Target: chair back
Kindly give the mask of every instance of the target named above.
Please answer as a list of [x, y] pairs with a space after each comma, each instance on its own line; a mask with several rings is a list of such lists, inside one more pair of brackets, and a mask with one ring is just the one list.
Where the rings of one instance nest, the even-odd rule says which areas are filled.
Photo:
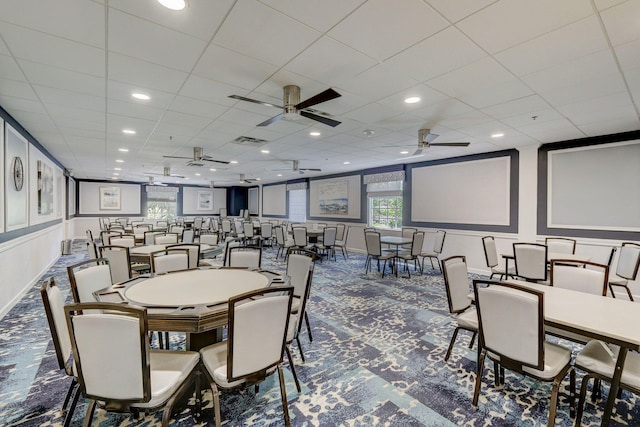
[[230, 298], [229, 303], [229, 317], [227, 363], [227, 381], [232, 382], [245, 378], [249, 384], [262, 380], [270, 369], [281, 363], [285, 349], [293, 291], [292, 287], [268, 288], [250, 292]]
[[182, 234], [182, 239], [180, 240], [184, 243], [194, 243], [195, 231], [193, 228], [184, 229], [184, 230]]
[[107, 231], [108, 229], [109, 223], [109, 219], [105, 217], [100, 217], [99, 220], [99, 227], [101, 231]]
[[416, 228], [406, 227], [402, 227], [402, 232], [401, 237], [406, 238], [412, 238], [414, 233], [418, 231]]
[[98, 258], [97, 253], [97, 247], [95, 242], [87, 242], [87, 250], [89, 258], [90, 259], [94, 259]]
[[204, 219], [202, 218], [204, 217], [195, 217], [193, 221], [193, 227], [195, 230], [199, 230], [202, 228]]
[[160, 229], [167, 230], [168, 228], [168, 222], [165, 220], [157, 220], [156, 223], [155, 228]]
[[250, 238], [254, 237], [254, 230], [253, 223], [251, 222], [244, 222], [243, 225], [243, 229], [245, 238]]
[[111, 236], [107, 245], [122, 246], [131, 248], [135, 246], [135, 237], [132, 235], [123, 235], [125, 234], [118, 236]]
[[446, 235], [446, 232], [443, 230], [437, 230], [436, 232], [433, 250], [434, 253], [438, 254], [442, 253], [444, 243]]
[[598, 295], [607, 296], [609, 269], [607, 265], [584, 261], [580, 263], [580, 267], [576, 266], [575, 261], [558, 259], [551, 260], [550, 275], [550, 282], [551, 286]]
[[169, 228], [168, 232], [178, 234], [179, 238], [181, 238], [185, 228], [183, 225], [177, 224], [172, 224]]
[[262, 249], [258, 247], [248, 246], [241, 246], [237, 247], [233, 247], [229, 248], [229, 253], [227, 259], [228, 263], [226, 266], [234, 267], [255, 268], [260, 268], [261, 266]]
[[306, 227], [297, 226], [292, 228], [294, 243], [296, 246], [303, 247], [307, 246], [307, 231]]
[[414, 258], [415, 257], [419, 256], [422, 251], [424, 240], [425, 235], [424, 232], [420, 232], [416, 231], [415, 233], [414, 231], [412, 238], [411, 254]]
[[628, 242], [624, 242], [620, 248], [617, 266], [615, 274], [620, 277], [632, 281], [636, 279], [640, 265], [640, 244]]
[[151, 271], [157, 274], [175, 271], [187, 270], [189, 267], [190, 258], [188, 249], [184, 248], [177, 248], [171, 249], [167, 248], [167, 249], [154, 252], [151, 253]]
[[261, 223], [260, 226], [260, 234], [261, 238], [265, 239], [269, 239], [273, 237], [273, 224], [266, 222], [268, 223]]
[[367, 254], [371, 256], [379, 256], [382, 254], [380, 238], [380, 233], [374, 231], [370, 231], [365, 233], [365, 239]]
[[114, 231], [108, 230], [106, 231], [101, 231], [100, 237], [102, 242], [102, 244], [106, 245], [110, 244], [109, 239], [113, 236], [118, 236], [122, 235], [122, 231]]
[[214, 246], [218, 245], [219, 237], [220, 236], [216, 233], [204, 233], [206, 234], [201, 234], [199, 237], [199, 242], [202, 244], [207, 244], [213, 246]]
[[490, 282], [475, 280], [474, 285], [475, 300], [478, 314], [480, 340], [481, 346], [498, 357], [501, 364], [508, 366], [527, 366], [539, 370], [544, 369], [544, 344], [545, 336], [543, 306], [544, 293], [508, 283]]
[[228, 234], [226, 233], [231, 233], [231, 221], [229, 220], [223, 219], [221, 222], [221, 228], [223, 233]]
[[275, 229], [276, 243], [281, 247], [285, 246], [284, 230], [282, 226], [276, 226]]
[[290, 283], [293, 288], [293, 296], [299, 298], [305, 298], [307, 294], [307, 288], [309, 284], [309, 279], [315, 263], [315, 254], [312, 253], [308, 255], [297, 253], [290, 253], [287, 259], [286, 275], [290, 277]]
[[576, 240], [567, 238], [553, 237], [548, 237], [544, 240], [548, 248], [548, 252], [552, 253], [571, 254], [575, 253], [576, 244]]
[[158, 245], [163, 244], [177, 244], [178, 242], [178, 234], [174, 233], [167, 233], [165, 234], [159, 234], [155, 236], [155, 241], [154, 243]]
[[493, 236], [484, 236], [482, 240], [486, 263], [489, 268], [492, 268], [497, 266], [499, 262], [498, 255], [496, 247], [495, 240]]
[[168, 245], [166, 249], [189, 249], [189, 261], [188, 268], [192, 269], [199, 267], [200, 251], [200, 245], [196, 243], [180, 243], [176, 244]]
[[76, 264], [67, 267], [67, 271], [69, 278], [72, 295], [75, 302], [92, 302], [96, 301], [93, 292], [111, 286], [112, 282], [110, 269], [109, 260], [105, 258], [100, 258], [92, 260], [86, 260]]
[[69, 305], [65, 309], [73, 350], [74, 361], [77, 368], [80, 387], [86, 397], [108, 403], [116, 401], [133, 403], [148, 402], [151, 398], [151, 387], [149, 341], [147, 334], [147, 320], [146, 309], [115, 303], [86, 303]]
[[111, 272], [111, 280], [113, 284], [123, 282], [131, 279], [131, 265], [129, 247], [110, 245], [101, 247], [100, 250], [101, 257], [109, 260]]
[[165, 235], [165, 232], [161, 231], [145, 231], [144, 234], [144, 244], [147, 245], [151, 245], [155, 244], [155, 242], [156, 236], [161, 235]]
[[219, 230], [219, 222], [218, 218], [212, 217], [211, 216], [209, 223], [209, 230], [210, 230], [214, 232], [218, 232]]
[[236, 236], [240, 234], [243, 234], [243, 224], [241, 220], [237, 220], [233, 222], [234, 231]]
[[336, 238], [337, 241], [344, 241], [346, 226], [346, 225], [342, 223], [340, 223], [336, 224], [336, 226], [337, 231]]
[[94, 243], [95, 241], [93, 237], [93, 233], [92, 233], [91, 229], [87, 229], [85, 232], [86, 237], [88, 241]]
[[51, 335], [55, 350], [59, 368], [66, 370], [68, 375], [72, 373], [70, 364], [68, 362], [72, 354], [72, 347], [69, 333], [66, 321], [64, 308], [65, 302], [59, 287], [56, 286], [54, 278], [50, 277], [43, 282], [40, 290]]
[[325, 227], [323, 231], [323, 243], [322, 241], [323, 246], [328, 247], [332, 247], [334, 246], [336, 242], [337, 228], [335, 227]]
[[548, 251], [546, 245], [534, 243], [513, 243], [513, 248], [516, 272], [516, 275], [530, 281], [547, 281], [547, 267]]
[[465, 311], [471, 304], [469, 297], [470, 290], [467, 267], [465, 256], [453, 256], [442, 260], [441, 265], [444, 277], [445, 286], [450, 313], [459, 313]]

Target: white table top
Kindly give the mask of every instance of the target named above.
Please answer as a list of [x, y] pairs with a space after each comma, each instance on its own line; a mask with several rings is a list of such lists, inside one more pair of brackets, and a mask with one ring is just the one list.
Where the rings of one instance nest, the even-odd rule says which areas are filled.
[[412, 238], [397, 236], [383, 236], [380, 238], [380, 242], [384, 244], [398, 245], [402, 245], [411, 244], [412, 242]]
[[126, 300], [145, 306], [183, 306], [205, 304], [214, 304], [227, 301], [231, 297], [246, 292], [266, 287], [269, 283], [269, 279], [264, 275], [255, 271], [232, 269], [204, 269], [179, 272], [156, 276], [132, 285], [125, 292]]
[[508, 280], [507, 282], [544, 292], [544, 309], [545, 321], [563, 329], [571, 328], [594, 338], [624, 346], [631, 349], [640, 349], [640, 306], [633, 302], [601, 296], [518, 280]]

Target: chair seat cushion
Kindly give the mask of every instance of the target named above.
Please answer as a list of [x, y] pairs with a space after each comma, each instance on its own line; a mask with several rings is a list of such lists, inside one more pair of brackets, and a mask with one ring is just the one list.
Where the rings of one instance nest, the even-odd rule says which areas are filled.
[[216, 384], [223, 388], [231, 388], [241, 384], [245, 381], [241, 380], [230, 382], [227, 379], [227, 342], [223, 341], [206, 347], [200, 350], [200, 354], [203, 364]]
[[609, 284], [611, 284], [621, 286], [625, 286], [629, 283], [628, 282], [626, 279], [618, 278], [610, 278], [609, 280]]
[[153, 350], [150, 352], [151, 382], [151, 392], [152, 396], [149, 402], [132, 404], [132, 406], [142, 408], [153, 408], [161, 405], [169, 399], [182, 384], [191, 372], [197, 365], [199, 360], [198, 352], [187, 351]]
[[524, 371], [536, 377], [547, 379], [551, 379], [558, 375], [566, 365], [570, 363], [571, 357], [571, 350], [567, 348], [557, 344], [545, 341], [545, 359], [544, 370], [541, 371], [530, 367], [523, 367], [523, 371]]
[[[616, 347], [610, 347], [605, 343], [597, 340], [593, 340], [588, 342], [584, 349], [576, 356], [575, 366], [588, 372], [596, 373], [609, 378], [612, 378], [619, 349]], [[621, 379], [622, 384], [636, 388], [640, 388], [640, 354], [635, 352], [628, 352], [627, 355]]]
[[[505, 268], [502, 266], [498, 265], [491, 268], [491, 272], [494, 274], [505, 274]], [[515, 267], [510, 267], [509, 270], [508, 274], [511, 275], [515, 275]]]
[[456, 319], [459, 326], [467, 329], [478, 330], [479, 327], [478, 318], [475, 306], [473, 306], [458, 315]]

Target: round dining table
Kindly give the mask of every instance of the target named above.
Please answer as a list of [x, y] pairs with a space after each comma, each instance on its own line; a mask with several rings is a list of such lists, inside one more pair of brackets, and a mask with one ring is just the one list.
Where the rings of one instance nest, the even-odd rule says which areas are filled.
[[182, 332], [187, 333], [187, 350], [197, 350], [207, 345], [220, 341], [221, 336], [220, 329], [228, 323], [228, 301], [230, 297], [251, 291], [272, 286], [286, 286], [289, 281], [288, 277], [264, 270], [239, 268], [200, 268], [162, 274], [141, 276], [122, 283], [118, 283], [94, 293], [96, 300], [136, 305], [147, 308], [148, 330]]

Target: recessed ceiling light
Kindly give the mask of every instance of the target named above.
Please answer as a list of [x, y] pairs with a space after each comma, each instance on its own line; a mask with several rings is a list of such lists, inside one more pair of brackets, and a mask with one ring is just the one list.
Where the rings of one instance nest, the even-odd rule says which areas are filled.
[[136, 131], [131, 129], [123, 129], [122, 132], [126, 134], [136, 134]]
[[118, 163], [124, 163], [124, 160], [120, 159], [119, 159], [114, 160]]
[[125, 148], [119, 148], [118, 151], [123, 152], [129, 152], [129, 149]]
[[183, 178], [186, 180], [187, 180], [190, 178], [188, 177]]
[[158, 0], [159, 3], [165, 7], [172, 10], [183, 10], [186, 6], [186, 0]]
[[115, 176], [114, 176], [110, 178], [113, 180], [117, 180], [119, 178]]
[[400, 154], [407, 154], [410, 152], [406, 151], [401, 151]]
[[119, 173], [117, 172], [113, 172], [114, 177], [115, 176], [119, 176]]
[[499, 138], [504, 136], [504, 133], [495, 133], [490, 136], [493, 138]]
[[372, 135], [376, 132], [373, 130], [369, 129], [365, 129], [362, 133], [367, 137], [373, 136]]
[[195, 176], [201, 176], [201, 174], [199, 173], [195, 173]]
[[278, 177], [282, 177], [283, 175], [280, 173], [277, 174]]
[[351, 163], [350, 161], [347, 161], [343, 162], [343, 164], [347, 165]]
[[261, 153], [265, 154], [269, 154], [271, 152], [268, 150], [264, 149], [260, 151], [262, 152]]
[[318, 131], [312, 131], [308, 134], [311, 136], [319, 136], [322, 134]]
[[150, 96], [142, 93], [132, 93], [132, 97], [139, 100], [150, 100]]
[[231, 160], [230, 163], [233, 164], [238, 164], [238, 161], [236, 160]]
[[115, 167], [114, 170], [119, 171], [122, 169], [119, 167]]
[[409, 97], [404, 100], [405, 103], [410, 104], [416, 103], [420, 102], [421, 98], [419, 97], [415, 97]]
[[210, 168], [209, 170], [213, 172], [217, 171], [216, 170], [215, 168]]
[[256, 178], [256, 181], [261, 181], [261, 178]]

